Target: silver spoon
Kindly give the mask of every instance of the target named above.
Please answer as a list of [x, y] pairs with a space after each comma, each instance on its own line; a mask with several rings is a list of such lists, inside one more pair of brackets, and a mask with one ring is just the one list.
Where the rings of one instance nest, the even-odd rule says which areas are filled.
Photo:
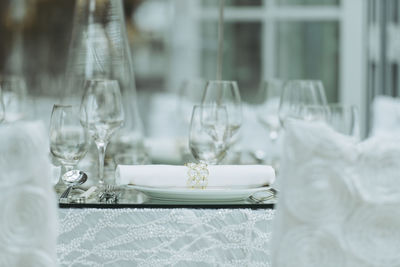
[[88, 177], [87, 178], [87, 174], [79, 170], [73, 170], [66, 172], [61, 178], [63, 181], [68, 187], [62, 194], [60, 197], [60, 202], [64, 202], [62, 203], [68, 202], [68, 196], [70, 192], [75, 186], [80, 185], [86, 182]]

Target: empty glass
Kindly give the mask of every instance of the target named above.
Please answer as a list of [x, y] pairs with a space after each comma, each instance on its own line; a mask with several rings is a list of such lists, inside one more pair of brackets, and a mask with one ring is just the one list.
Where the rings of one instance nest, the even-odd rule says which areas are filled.
[[202, 105], [210, 105], [225, 106], [226, 108], [229, 119], [229, 133], [231, 138], [231, 142], [235, 143], [237, 139], [238, 133], [242, 123], [242, 116], [241, 99], [239, 89], [236, 81], [221, 81], [208, 81], [202, 98]]
[[279, 120], [284, 127], [284, 123], [287, 118], [298, 117], [300, 110], [302, 106], [307, 105], [323, 106], [327, 105], [327, 101], [325, 91], [322, 82], [317, 80], [293, 80], [287, 82], [284, 86], [280, 102], [279, 111]]
[[258, 101], [261, 101], [260, 105], [257, 108], [257, 116], [258, 120], [268, 131], [270, 140], [273, 142], [277, 140], [278, 138], [281, 127], [278, 114], [279, 110], [279, 106], [282, 90], [283, 82], [279, 80], [268, 80], [263, 82], [261, 86], [257, 95]]
[[229, 122], [226, 106], [208, 105], [195, 105], [193, 108], [189, 137], [189, 146], [192, 153], [196, 160], [210, 164], [217, 164], [225, 157], [227, 149], [229, 145], [230, 134], [229, 129]]
[[329, 106], [325, 105], [301, 105], [298, 110], [298, 112], [294, 115], [291, 117], [301, 119], [307, 121], [317, 121], [324, 122], [328, 123], [330, 115], [330, 111]]
[[5, 111], [5, 121], [9, 122], [13, 122], [22, 119], [25, 115], [26, 108], [27, 104], [26, 102], [27, 96], [27, 91], [25, 81], [22, 77], [16, 76], [0, 76], [0, 87], [2, 88], [3, 102]]
[[86, 81], [85, 86], [85, 93], [81, 105], [81, 124], [86, 126], [98, 149], [99, 153], [99, 183], [104, 185], [104, 160], [106, 148], [112, 136], [117, 130], [123, 126], [124, 120], [124, 114], [123, 110], [122, 99], [118, 82], [114, 80], [96, 79]]
[[360, 138], [359, 134], [359, 130], [358, 109], [354, 106], [349, 106], [338, 104], [331, 104], [327, 105], [304, 105], [300, 107], [296, 117], [303, 120], [310, 121], [321, 121], [326, 123], [330, 126], [336, 131], [345, 135], [351, 136], [357, 140]]
[[78, 107], [67, 105], [54, 105], [51, 116], [50, 127], [50, 150], [53, 156], [56, 157], [65, 168], [66, 172], [64, 175], [69, 171], [73, 169], [76, 164], [86, 155], [88, 148], [88, 134], [85, 128], [80, 124], [80, 115]]
[[350, 105], [349, 106], [337, 104], [329, 104], [329, 117], [327, 122], [337, 131], [343, 134], [348, 135], [358, 140], [360, 139], [358, 111], [357, 107]]

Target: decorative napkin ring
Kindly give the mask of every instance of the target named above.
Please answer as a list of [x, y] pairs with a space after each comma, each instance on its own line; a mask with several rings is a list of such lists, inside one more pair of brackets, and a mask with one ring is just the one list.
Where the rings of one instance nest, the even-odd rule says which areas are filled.
[[191, 188], [204, 189], [206, 188], [208, 184], [208, 180], [209, 172], [207, 167], [207, 163], [201, 162], [197, 164], [195, 163], [187, 163], [184, 165], [188, 167], [188, 171], [187, 173], [188, 175], [187, 186]]

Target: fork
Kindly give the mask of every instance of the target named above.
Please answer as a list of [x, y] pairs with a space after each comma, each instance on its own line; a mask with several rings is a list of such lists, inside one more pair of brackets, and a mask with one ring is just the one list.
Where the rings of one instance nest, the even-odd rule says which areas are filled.
[[116, 186], [112, 185], [106, 185], [103, 192], [100, 193], [99, 198], [99, 202], [103, 202], [101, 201], [105, 200], [105, 202], [110, 204], [111, 203], [117, 203], [118, 201], [118, 195], [116, 191], [115, 193]]

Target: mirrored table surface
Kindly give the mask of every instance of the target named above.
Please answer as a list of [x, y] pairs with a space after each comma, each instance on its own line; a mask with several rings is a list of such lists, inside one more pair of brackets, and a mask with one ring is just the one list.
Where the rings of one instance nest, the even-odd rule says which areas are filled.
[[[150, 198], [143, 193], [127, 186], [115, 187], [115, 191], [118, 196], [118, 201], [115, 203], [107, 203], [103, 201], [99, 202], [99, 196], [102, 192], [98, 189], [94, 192], [86, 199], [82, 200], [79, 196], [85, 191], [78, 189], [73, 190], [70, 196], [68, 203], [59, 203], [59, 208], [104, 208], [108, 209], [117, 208], [164, 208], [168, 209], [175, 208], [214, 209], [239, 209], [243, 208], [258, 209], [273, 209], [276, 202], [276, 197], [271, 192], [265, 191], [259, 192], [246, 199], [234, 201], [190, 201], [170, 200], [154, 199]], [[64, 188], [56, 188], [57, 195], [60, 196]]]

